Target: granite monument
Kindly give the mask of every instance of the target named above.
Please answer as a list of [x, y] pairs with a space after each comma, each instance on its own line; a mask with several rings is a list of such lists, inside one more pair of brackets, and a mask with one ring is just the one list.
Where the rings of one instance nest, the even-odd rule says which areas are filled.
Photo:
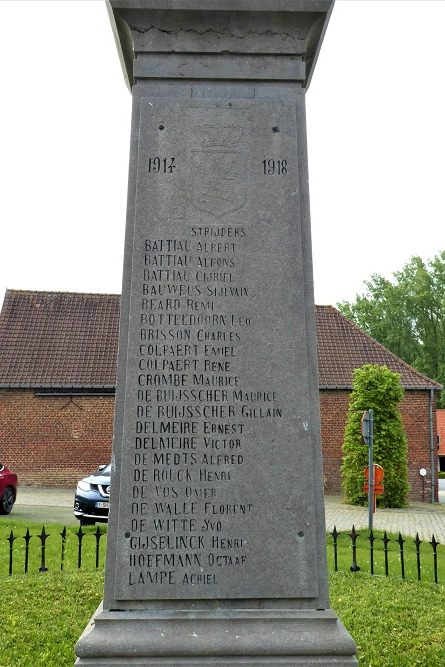
[[305, 124], [305, 97], [332, 6], [328, 0], [109, 0], [108, 7], [125, 76], [133, 97], [132, 138], [113, 453], [112, 486], [104, 601], [76, 646], [77, 666], [227, 667], [319, 667], [356, 665], [355, 645], [329, 605], [325, 537]]

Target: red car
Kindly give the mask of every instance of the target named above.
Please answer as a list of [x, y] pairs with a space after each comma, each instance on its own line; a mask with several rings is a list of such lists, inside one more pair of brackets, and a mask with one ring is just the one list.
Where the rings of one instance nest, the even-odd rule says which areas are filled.
[[9, 514], [13, 507], [17, 494], [17, 475], [11, 472], [7, 467], [0, 463], [0, 515]]

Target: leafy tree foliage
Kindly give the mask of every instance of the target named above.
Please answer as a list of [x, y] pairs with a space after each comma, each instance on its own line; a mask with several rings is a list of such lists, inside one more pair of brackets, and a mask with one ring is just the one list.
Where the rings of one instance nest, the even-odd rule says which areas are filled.
[[400, 381], [400, 375], [391, 371], [386, 366], [366, 365], [359, 369], [354, 369], [353, 384], [348, 411], [348, 416], [343, 447], [344, 456], [342, 465], [343, 485], [347, 502], [354, 505], [367, 505], [368, 497], [363, 490], [365, 480], [364, 471], [368, 463], [368, 447], [363, 441], [361, 434], [361, 419], [364, 411], [372, 408], [374, 419], [373, 458], [375, 463], [382, 466], [385, 476], [383, 480], [385, 491], [383, 496], [377, 496], [377, 502], [380, 507], [402, 507], [406, 505], [406, 496], [409, 490], [407, 459], [407, 446], [398, 405], [404, 394]]
[[[365, 282], [366, 294], [357, 295], [355, 303], [343, 302], [336, 305], [343, 314], [391, 351], [423, 374], [445, 385], [445, 250], [426, 263], [416, 255], [399, 271], [393, 273], [394, 278], [392, 282], [377, 274], [373, 274], [370, 280]], [[438, 400], [438, 407], [445, 407], [445, 391]]]

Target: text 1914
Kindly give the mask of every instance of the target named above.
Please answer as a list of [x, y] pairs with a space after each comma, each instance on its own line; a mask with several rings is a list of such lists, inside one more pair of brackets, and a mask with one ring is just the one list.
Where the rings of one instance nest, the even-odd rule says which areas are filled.
[[173, 173], [173, 171], [176, 167], [174, 157], [166, 158], [157, 157], [153, 157], [148, 159], [148, 172], [156, 174], [157, 173]]

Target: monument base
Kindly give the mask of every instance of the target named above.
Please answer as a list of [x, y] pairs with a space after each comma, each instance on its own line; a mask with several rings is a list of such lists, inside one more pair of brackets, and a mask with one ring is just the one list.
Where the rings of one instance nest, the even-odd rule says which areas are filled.
[[193, 609], [176, 611], [164, 610], [103, 611], [100, 606], [76, 645], [77, 667], [203, 667], [234, 667], [238, 665], [254, 667], [350, 667], [357, 664], [355, 644], [332, 609], [322, 610], [249, 610], [231, 609], [207, 611]]

